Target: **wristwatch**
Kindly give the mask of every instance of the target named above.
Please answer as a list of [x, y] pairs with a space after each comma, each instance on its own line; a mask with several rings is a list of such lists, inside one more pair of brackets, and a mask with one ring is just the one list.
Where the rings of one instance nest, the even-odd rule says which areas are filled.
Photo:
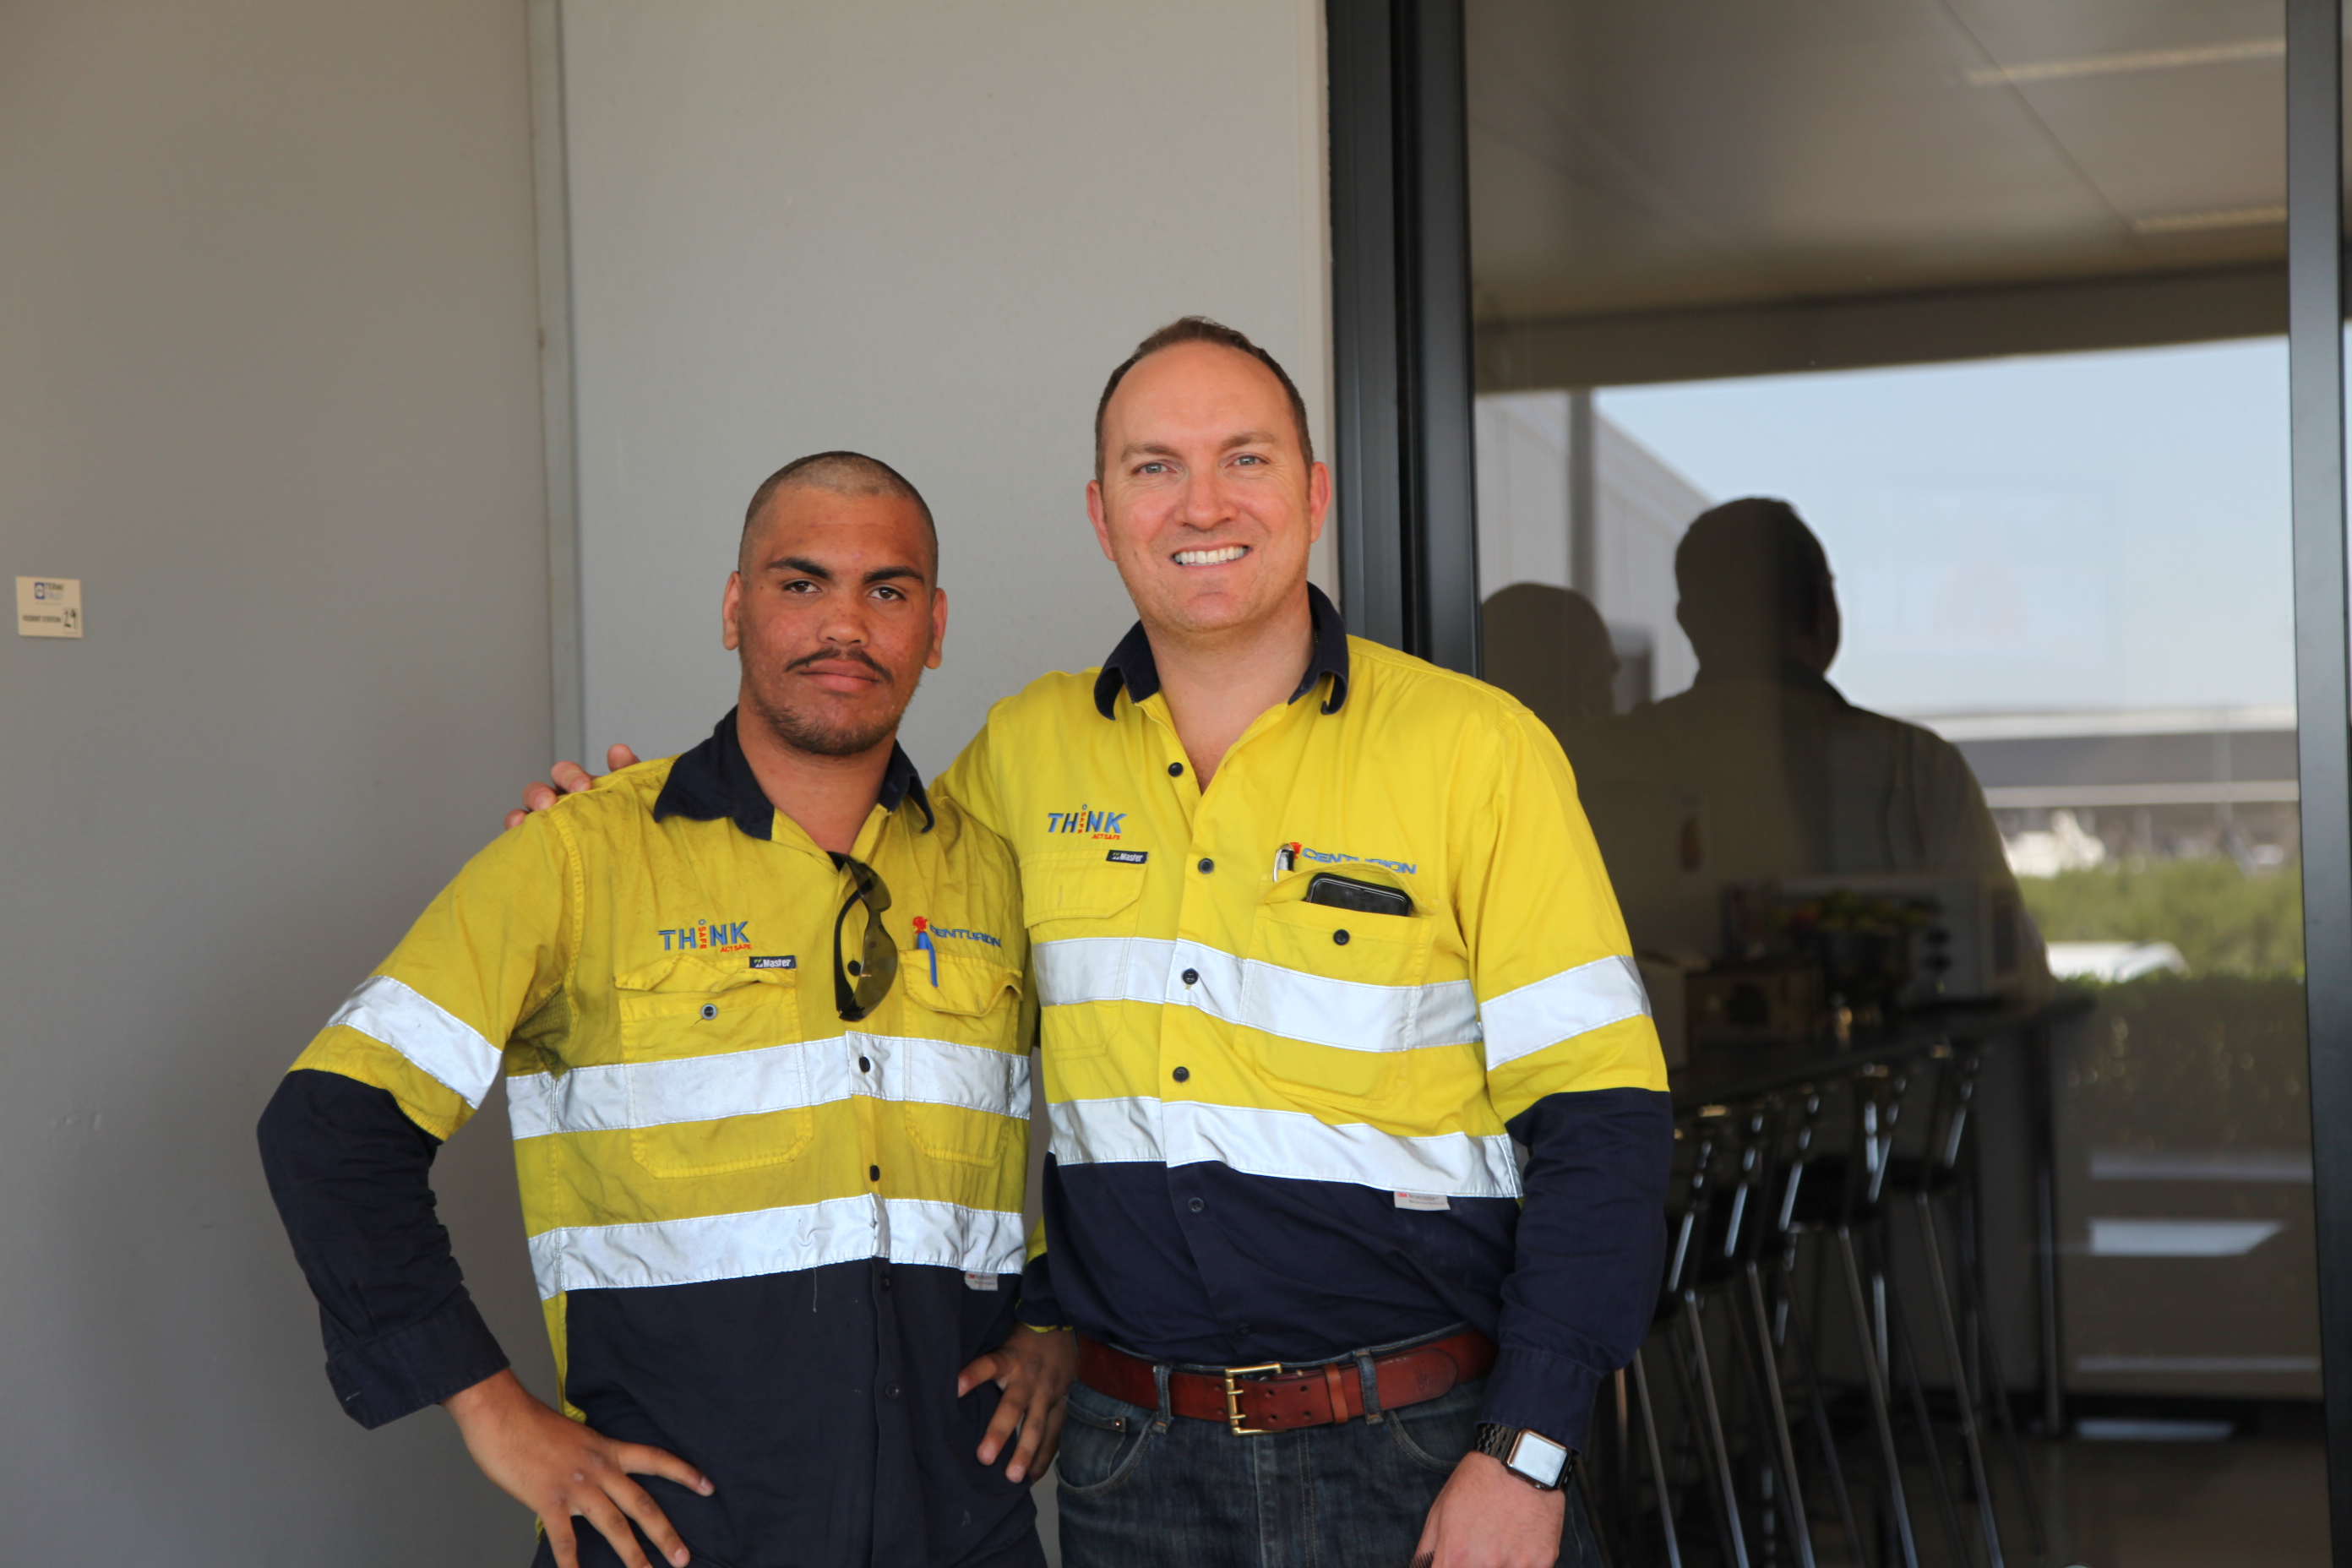
[[1483, 1422], [1476, 1429], [1475, 1449], [1501, 1461], [1514, 1474], [1541, 1490], [1558, 1489], [1570, 1453], [1567, 1447], [1531, 1430]]

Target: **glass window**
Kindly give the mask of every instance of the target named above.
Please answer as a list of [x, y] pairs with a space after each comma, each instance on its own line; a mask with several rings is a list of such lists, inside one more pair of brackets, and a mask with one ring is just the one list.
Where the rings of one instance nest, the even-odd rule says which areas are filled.
[[[1487, 677], [1523, 698], [1561, 737], [1617, 889], [1685, 1102], [1677, 1204], [1704, 1150], [1727, 1192], [1760, 1159], [1762, 1196], [1784, 1200], [1801, 1139], [1834, 1183], [1878, 1161], [1904, 1212], [1866, 1191], [1757, 1244], [1769, 1327], [1771, 1356], [1756, 1361], [1730, 1275], [1698, 1273], [1693, 1331], [1673, 1312], [1649, 1351], [1666, 1487], [1686, 1542], [1785, 1534], [1791, 1479], [1829, 1562], [1847, 1528], [1979, 1545], [1979, 1461], [2010, 1562], [2071, 1561], [2316, 1561], [2327, 1541], [2303, 1016], [2284, 323], [2284, 22], [2277, 4], [1753, 7], [1472, 0], [1467, 10], [1480, 572]], [[1654, 1533], [1658, 1485], [1629, 1394], [1612, 1489], [1618, 1530]], [[1859, 1240], [1851, 1306], [1832, 1232], [1843, 1217]], [[1938, 1163], [1962, 1093], [1967, 1157]], [[1700, 1396], [1707, 1374], [1723, 1387], [1717, 1438]], [[1833, 1507], [1825, 1428], [1853, 1510]], [[1728, 1505], [1701, 1461], [1722, 1444]], [[1789, 1405], [1776, 1434], [1765, 1360]]]

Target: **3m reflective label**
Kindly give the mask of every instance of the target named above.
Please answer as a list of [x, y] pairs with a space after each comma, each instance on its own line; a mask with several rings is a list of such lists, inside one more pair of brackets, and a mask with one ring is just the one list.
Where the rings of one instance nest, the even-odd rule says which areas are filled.
[[1463, 1132], [1407, 1137], [1360, 1123], [1329, 1124], [1306, 1113], [1138, 1098], [1072, 1101], [1049, 1106], [1053, 1152], [1060, 1164], [1156, 1162], [1171, 1166], [1211, 1162], [1257, 1175], [1340, 1183], [1434, 1197], [1518, 1197], [1522, 1189], [1508, 1136], [1473, 1137]]
[[362, 983], [330, 1018], [329, 1026], [346, 1026], [389, 1047], [463, 1099], [469, 1110], [478, 1109], [499, 1072], [503, 1053], [472, 1026], [403, 983], [388, 975], [376, 975]]
[[1010, 1117], [1028, 1115], [1030, 1060], [1024, 1056], [948, 1041], [853, 1033], [824, 1039], [689, 1058], [578, 1068], [563, 1073], [518, 1074], [508, 1080], [510, 1121], [516, 1140], [564, 1132], [626, 1130], [814, 1107], [864, 1095], [885, 1100], [947, 1105]]
[[1651, 1009], [1633, 959], [1613, 954], [1570, 969], [1488, 1000], [1481, 1009], [1485, 1028], [1486, 1065], [1489, 1070], [1575, 1037], [1635, 1016], [1647, 1016]]
[[1195, 1007], [1226, 1024], [1337, 1048], [1383, 1051], [1476, 1042], [1482, 1036], [1474, 988], [1466, 979], [1412, 986], [1387, 986], [1329, 978], [1234, 955], [1198, 943], [1134, 938], [1083, 938], [1041, 943], [1033, 949], [1042, 1002], [1046, 1007], [1099, 1001], [1126, 1001]]
[[967, 1274], [1018, 1273], [1026, 1249], [1020, 1214], [974, 1209], [942, 1202], [858, 1195], [814, 1204], [690, 1219], [557, 1228], [529, 1239], [536, 1286], [542, 1300], [572, 1289], [646, 1288], [793, 1271], [874, 1258], [907, 1265], [941, 1267]]

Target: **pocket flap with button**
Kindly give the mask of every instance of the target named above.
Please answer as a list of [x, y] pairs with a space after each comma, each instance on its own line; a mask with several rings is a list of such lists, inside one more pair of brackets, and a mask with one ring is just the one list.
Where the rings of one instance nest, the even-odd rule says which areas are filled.
[[1129, 910], [1141, 894], [1147, 866], [1108, 860], [1106, 850], [1097, 848], [1070, 851], [1048, 851], [1023, 857], [1021, 867], [1025, 920], [1032, 929], [1055, 922], [1107, 921]]
[[967, 1017], [985, 1016], [1008, 997], [1019, 998], [1022, 973], [993, 959], [955, 952], [942, 946], [936, 952], [910, 948], [900, 951], [901, 985], [908, 996], [925, 1010]]
[[710, 960], [694, 952], [679, 952], [613, 978], [625, 1060], [659, 1060], [751, 1048], [799, 1039], [796, 971], [747, 968], [740, 958], [731, 964]]

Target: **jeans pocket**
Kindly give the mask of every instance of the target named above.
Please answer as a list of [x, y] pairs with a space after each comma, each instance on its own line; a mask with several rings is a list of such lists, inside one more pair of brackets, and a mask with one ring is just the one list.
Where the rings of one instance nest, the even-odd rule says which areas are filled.
[[1153, 1413], [1111, 1398], [1080, 1384], [1074, 1384], [1067, 1394], [1066, 1419], [1055, 1465], [1060, 1489], [1081, 1497], [1108, 1494], [1132, 1478], [1143, 1456], [1158, 1436], [1153, 1428]]
[[1433, 1471], [1451, 1472], [1475, 1444], [1478, 1415], [1483, 1398], [1483, 1379], [1462, 1384], [1437, 1399], [1386, 1413], [1384, 1420], [1399, 1450], [1412, 1463]]

